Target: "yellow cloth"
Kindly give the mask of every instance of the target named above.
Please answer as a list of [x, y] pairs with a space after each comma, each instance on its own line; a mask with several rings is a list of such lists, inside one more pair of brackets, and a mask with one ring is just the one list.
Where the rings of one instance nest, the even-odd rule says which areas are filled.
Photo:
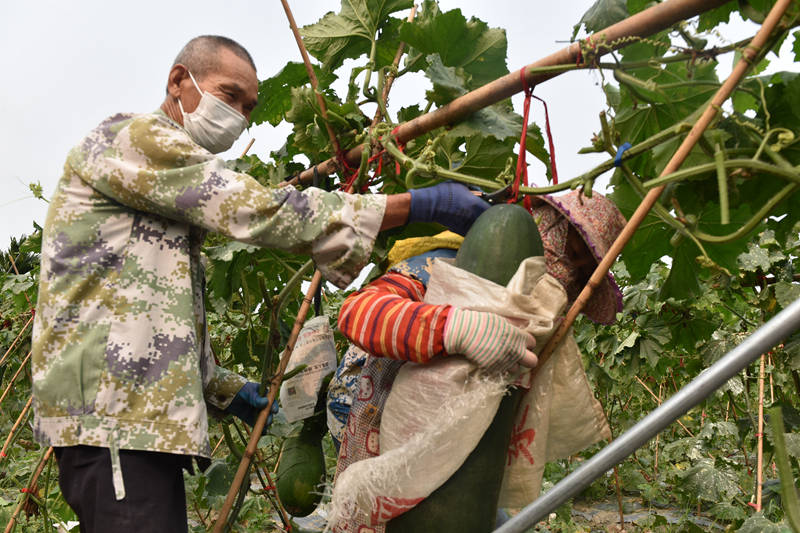
[[432, 250], [441, 248], [458, 249], [465, 238], [451, 231], [446, 231], [433, 236], [410, 238], [397, 241], [388, 253], [389, 268], [404, 260]]

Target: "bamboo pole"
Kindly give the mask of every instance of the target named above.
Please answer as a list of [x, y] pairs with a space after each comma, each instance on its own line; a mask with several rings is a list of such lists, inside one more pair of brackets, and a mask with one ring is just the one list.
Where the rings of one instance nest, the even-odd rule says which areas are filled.
[[4, 363], [16, 344], [22, 337], [23, 334], [28, 327], [32, 323], [34, 316], [32, 313], [31, 316], [21, 330], [9, 348], [7, 349], [2, 358], [0, 358], [0, 366]]
[[28, 400], [26, 404], [12, 427], [2, 449], [0, 451], [0, 463], [6, 457], [8, 449], [18, 428], [21, 424], [30, 407], [32, 403], [32, 395]]
[[29, 496], [30, 493], [34, 488], [43, 469], [53, 452], [53, 447], [49, 447], [44, 454], [29, 482], [24, 495], [21, 499], [11, 517], [5, 529], [5, 533], [10, 533], [14, 528], [16, 524], [17, 518]]
[[320, 272], [316, 271], [298, 312], [289, 340], [280, 360], [279, 366], [270, 384], [267, 407], [261, 411], [253, 426], [250, 439], [244, 452], [232, 484], [214, 527], [214, 533], [222, 533], [224, 527], [239, 488], [243, 482], [257, 448], [258, 441], [265, 427], [270, 408], [280, 386], [281, 379], [290, 358], [305, 317], [308, 313], [317, 285], [323, 280]]
[[[335, 133], [328, 120], [327, 107], [323, 95], [318, 89], [318, 80], [314, 71], [292, 12], [288, 4], [288, 0], [281, 0], [282, 5], [286, 14], [289, 24], [298, 46], [320, 109], [320, 111], [335, 152], [337, 155], [341, 153], [341, 148]], [[310, 169], [311, 175], [313, 178], [313, 169]]]
[[[741, 59], [737, 63], [731, 74], [718, 90], [663, 170], [661, 177], [678, 170], [706, 129], [718, 115], [722, 105], [730, 96], [733, 90], [746, 73], [754, 59], [759, 53], [788, 7], [792, 0], [778, 0], [748, 47], [743, 50]], [[600, 262], [584, 288], [568, 311], [565, 319], [539, 355], [539, 367], [541, 367], [568, 332], [578, 315], [588, 302], [594, 291], [603, 281], [612, 264], [638, 228], [666, 186], [661, 185], [648, 192], [606, 254]]]
[[[512, 96], [522, 91], [523, 87], [517, 70], [460, 97], [441, 108], [399, 125], [396, 131], [396, 137], [401, 144], [438, 128], [459, 122], [475, 112]], [[638, 36], [645, 37], [670, 27], [676, 23], [724, 4], [728, 0], [667, 0], [593, 34], [587, 40], [610, 42], [627, 37]], [[531, 69], [559, 65], [576, 63], [581, 44], [576, 42], [525, 67], [528, 84], [532, 86], [557, 76], [562, 72], [546, 72], [530, 73]], [[316, 166], [319, 174], [331, 174], [336, 170], [337, 158], [332, 158]], [[354, 165], [360, 161], [362, 148], [358, 146], [345, 153], [345, 160]], [[289, 183], [308, 183], [313, 177], [313, 169], [307, 169]], [[598, 47], [597, 57], [612, 51], [611, 47]], [[612, 47], [619, 48], [629, 43], [622, 43]]]
[[10, 391], [14, 383], [24, 368], [28, 360], [30, 359], [32, 352], [29, 352], [23, 360], [18, 369], [8, 384], [2, 395], [0, 395], [0, 404], [1, 406], [3, 401]]

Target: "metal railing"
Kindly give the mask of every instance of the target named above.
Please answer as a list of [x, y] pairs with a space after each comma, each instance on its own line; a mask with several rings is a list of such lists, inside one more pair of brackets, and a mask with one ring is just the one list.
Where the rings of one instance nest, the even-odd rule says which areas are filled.
[[522, 533], [546, 517], [562, 504], [588, 487], [591, 483], [682, 416], [760, 356], [800, 329], [800, 299], [798, 299], [758, 329], [739, 345], [703, 372], [660, 406], [604, 448], [507, 522], [497, 529], [494, 533]]

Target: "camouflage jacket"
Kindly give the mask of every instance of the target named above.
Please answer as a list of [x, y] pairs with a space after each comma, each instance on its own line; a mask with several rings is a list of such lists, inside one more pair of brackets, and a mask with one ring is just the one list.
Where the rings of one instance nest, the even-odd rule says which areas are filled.
[[349, 282], [367, 261], [385, 209], [385, 197], [349, 195], [311, 189], [300, 192], [291, 187], [265, 188], [249, 176], [225, 168], [224, 161], [197, 145], [179, 125], [160, 111], [150, 114], [119, 114], [106, 119], [69, 153], [62, 176], [50, 204], [43, 235], [40, 287], [34, 326], [33, 379], [36, 436], [40, 442], [56, 446], [91, 445], [116, 449], [132, 449], [209, 456], [207, 405], [224, 410], [245, 379], [215, 365], [210, 349], [203, 298], [204, 277], [199, 250], [207, 231], [217, 232], [243, 242], [312, 255], [325, 277], [341, 286]]

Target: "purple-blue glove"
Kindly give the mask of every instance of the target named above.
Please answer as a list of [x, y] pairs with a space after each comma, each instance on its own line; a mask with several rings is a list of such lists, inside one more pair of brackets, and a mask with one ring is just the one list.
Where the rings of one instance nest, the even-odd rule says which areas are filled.
[[464, 236], [476, 218], [488, 208], [490, 205], [475, 195], [464, 185], [452, 182], [446, 182], [422, 189], [410, 189], [411, 199], [409, 217], [409, 222], [437, 222], [447, 227], [452, 231]]
[[[267, 397], [260, 396], [258, 392], [259, 384], [254, 382], [248, 382], [240, 389], [224, 412], [234, 415], [252, 427], [254, 424], [260, 411], [266, 407], [269, 401]], [[277, 400], [273, 402], [263, 433], [271, 425], [274, 414], [278, 412], [278, 403]]]

